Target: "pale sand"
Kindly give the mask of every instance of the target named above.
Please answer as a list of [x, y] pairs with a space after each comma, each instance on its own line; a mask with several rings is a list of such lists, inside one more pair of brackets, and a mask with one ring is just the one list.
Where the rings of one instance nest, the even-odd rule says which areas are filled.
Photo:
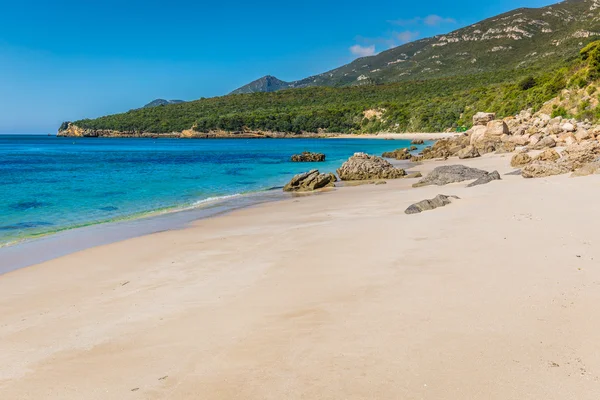
[[376, 134], [343, 134], [332, 138], [335, 139], [374, 139], [397, 140], [420, 140], [431, 141], [449, 138], [462, 135], [462, 133], [378, 133]]
[[[402, 190], [410, 181], [396, 181], [384, 186], [363, 186], [258, 206], [196, 223], [194, 227], [150, 235], [88, 250], [0, 276], [0, 399], [454, 399], [558, 399], [598, 400], [600, 392], [600, 234], [598, 198], [600, 194], [600, 176], [572, 179], [566, 176], [532, 180], [503, 175], [503, 180], [466, 190], [465, 184]], [[461, 196], [453, 205], [413, 216], [402, 213], [409, 204], [441, 193]], [[507, 173], [509, 157], [491, 156], [467, 164]]]

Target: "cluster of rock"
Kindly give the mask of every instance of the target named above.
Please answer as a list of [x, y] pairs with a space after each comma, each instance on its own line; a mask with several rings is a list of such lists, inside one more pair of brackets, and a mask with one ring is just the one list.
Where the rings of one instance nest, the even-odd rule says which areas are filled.
[[432, 199], [427, 199], [411, 205], [405, 210], [405, 214], [415, 214], [431, 210], [451, 204], [453, 199], [459, 199], [459, 197], [455, 196], [438, 195]]
[[337, 173], [341, 180], [346, 181], [384, 179], [397, 179], [406, 176], [406, 173], [404, 169], [394, 167], [391, 163], [384, 159], [376, 156], [372, 156], [364, 153], [356, 153], [337, 170]]
[[291, 156], [291, 161], [293, 162], [324, 162], [326, 158], [325, 154], [321, 153], [307, 152], [303, 152], [303, 153]]
[[[495, 152], [496, 154], [519, 152], [512, 157], [511, 166], [522, 169], [522, 175], [527, 178], [555, 175], [576, 171], [585, 167], [585, 171], [579, 172], [575, 175], [580, 175], [588, 171], [595, 171], [594, 163], [600, 162], [600, 145], [596, 139], [600, 137], [600, 126], [594, 126], [590, 123], [557, 117], [553, 118], [546, 114], [540, 113], [534, 114], [529, 110], [498, 121], [494, 113], [477, 113], [473, 119], [473, 127], [463, 135], [437, 141], [432, 147], [427, 147], [417, 156], [413, 156], [410, 160], [417, 161], [428, 159], [445, 159], [455, 156], [461, 159], [475, 158], [487, 153]], [[528, 152], [542, 152], [532, 157]], [[561, 151], [553, 150], [558, 146]]]
[[383, 158], [389, 158], [399, 160], [410, 160], [412, 156], [410, 152], [410, 149], [406, 148], [401, 148], [403, 149], [398, 149], [391, 152], [384, 152], [382, 155]]
[[289, 192], [305, 192], [312, 191], [329, 187], [333, 187], [337, 179], [335, 175], [331, 173], [321, 173], [317, 170], [311, 170], [311, 171], [294, 176], [290, 182], [286, 185], [283, 190]]

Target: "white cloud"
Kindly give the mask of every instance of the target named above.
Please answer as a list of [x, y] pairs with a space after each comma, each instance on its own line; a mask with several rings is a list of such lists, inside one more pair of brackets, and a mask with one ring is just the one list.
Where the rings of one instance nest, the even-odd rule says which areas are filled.
[[398, 33], [396, 35], [397, 40], [402, 44], [411, 42], [418, 38], [419, 34], [419, 32], [409, 31], [406, 31]]
[[404, 26], [404, 27], [421, 25], [432, 26], [439, 26], [445, 24], [456, 24], [457, 22], [454, 18], [444, 17], [432, 14], [425, 17], [417, 17], [410, 19], [405, 19], [389, 20], [388, 23], [399, 26]]
[[361, 57], [371, 56], [375, 54], [376, 53], [375, 46], [375, 45], [366, 46], [362, 46], [357, 44], [350, 47], [350, 52], [354, 55]]
[[428, 26], [438, 26], [444, 24], [456, 24], [456, 20], [452, 18], [445, 18], [438, 15], [429, 15], [423, 19], [423, 22]]

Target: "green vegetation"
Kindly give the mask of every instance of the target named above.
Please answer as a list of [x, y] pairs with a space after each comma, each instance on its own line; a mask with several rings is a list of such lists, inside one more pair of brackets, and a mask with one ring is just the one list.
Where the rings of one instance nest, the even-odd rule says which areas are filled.
[[[194, 127], [195, 131], [204, 132], [219, 130], [228, 131], [244, 131], [317, 132], [321, 130], [329, 132], [350, 133], [389, 131], [437, 131], [469, 125], [473, 114], [481, 110], [497, 112], [501, 116], [507, 116], [530, 107], [536, 109], [566, 86], [568, 69], [550, 73], [531, 75], [531, 71], [507, 71], [502, 74], [485, 74], [380, 85], [357, 86], [341, 88], [315, 87], [274, 92], [235, 95], [206, 99], [185, 103], [133, 110], [126, 113], [73, 122], [79, 127], [97, 130], [108, 129], [120, 131], [162, 133], [177, 132]], [[383, 111], [382, 117], [363, 118], [363, 112], [370, 109], [377, 109]]]

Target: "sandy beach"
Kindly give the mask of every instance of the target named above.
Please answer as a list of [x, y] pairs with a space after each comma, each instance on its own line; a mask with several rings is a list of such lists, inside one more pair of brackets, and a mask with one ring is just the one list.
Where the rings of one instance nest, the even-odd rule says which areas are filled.
[[[426, 172], [439, 165], [459, 163], [501, 173], [503, 180], [468, 189], [465, 183], [412, 189], [413, 180], [389, 181], [387, 185], [349, 187], [252, 207], [196, 222], [192, 226], [131, 239], [86, 250], [0, 276], [0, 399], [453, 399], [560, 399], [597, 400], [600, 393], [600, 289], [598, 205], [600, 175], [573, 179], [566, 175], [530, 180], [508, 174], [510, 155], [487, 155], [477, 159], [428, 162], [416, 169]], [[460, 196], [451, 205], [417, 215], [403, 214], [410, 204], [439, 194]]]
[[432, 141], [460, 136], [462, 134], [460, 133], [449, 132], [451, 133], [387, 133], [365, 134], [344, 134], [333, 137], [332, 139], [372, 139], [395, 140], [417, 140]]

